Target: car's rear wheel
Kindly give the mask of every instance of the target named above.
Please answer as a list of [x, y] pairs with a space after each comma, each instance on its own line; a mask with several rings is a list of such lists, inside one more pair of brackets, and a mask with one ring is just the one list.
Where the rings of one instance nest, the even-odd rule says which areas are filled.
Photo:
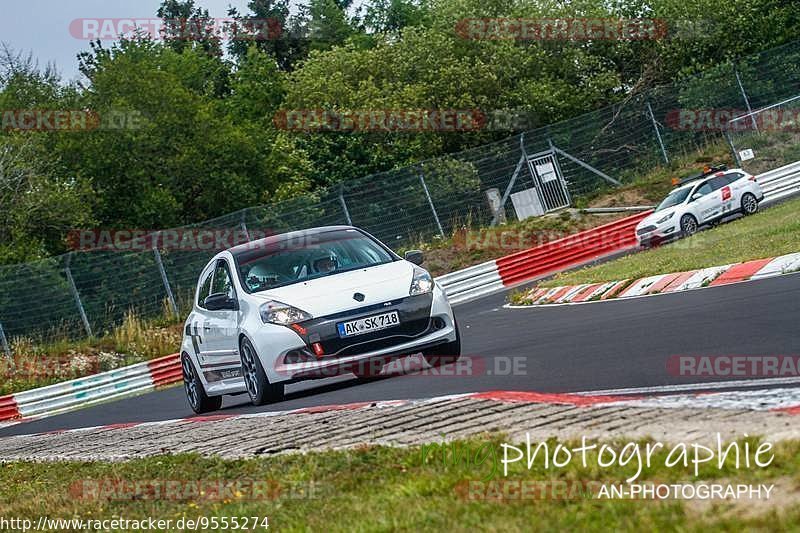
[[427, 350], [423, 351], [423, 357], [429, 365], [434, 367], [452, 363], [458, 361], [461, 355], [461, 347], [460, 334], [458, 326], [454, 320], [454, 325], [456, 333], [456, 339], [451, 342], [436, 346]]
[[756, 198], [753, 194], [749, 193], [745, 193], [742, 198], [741, 205], [742, 211], [744, 215], [752, 215], [758, 211], [758, 202]]
[[284, 385], [279, 383], [275, 384], [270, 383], [262, 366], [260, 359], [250, 341], [245, 336], [241, 342], [241, 347], [240, 351], [242, 366], [242, 374], [246, 387], [249, 396], [253, 405], [259, 406], [283, 400], [284, 396]]
[[208, 396], [188, 355], [184, 353], [181, 358], [182, 370], [185, 390], [188, 402], [193, 411], [199, 414], [217, 410], [221, 407], [222, 401], [222, 396]]
[[682, 233], [686, 236], [690, 236], [696, 233], [698, 229], [698, 225], [697, 221], [693, 215], [689, 214], [684, 214], [680, 221], [680, 225]]

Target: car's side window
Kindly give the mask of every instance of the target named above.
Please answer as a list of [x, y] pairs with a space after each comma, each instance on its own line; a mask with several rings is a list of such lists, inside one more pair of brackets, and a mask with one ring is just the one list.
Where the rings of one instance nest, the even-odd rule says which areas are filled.
[[738, 180], [744, 176], [744, 174], [736, 172], [727, 173], [724, 177], [726, 181], [726, 184], [730, 184]]
[[229, 270], [225, 261], [223, 260], [219, 260], [214, 270], [214, 275], [211, 290], [211, 294], [225, 293], [230, 298], [235, 298], [235, 294]]
[[210, 270], [202, 279], [200, 283], [200, 288], [198, 294], [198, 298], [197, 305], [202, 308], [204, 308], [204, 302], [211, 292], [212, 276], [214, 270]]
[[697, 189], [695, 191], [693, 195], [693, 196], [698, 194], [702, 195], [706, 195], [712, 192], [712, 188], [708, 181], [706, 182]]
[[712, 191], [718, 190], [725, 186], [729, 183], [728, 179], [724, 176], [716, 176], [710, 180], [709, 183], [711, 187]]

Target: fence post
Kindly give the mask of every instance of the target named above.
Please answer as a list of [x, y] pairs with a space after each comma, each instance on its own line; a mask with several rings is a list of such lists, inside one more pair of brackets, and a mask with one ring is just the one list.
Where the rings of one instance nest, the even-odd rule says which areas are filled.
[[246, 217], [246, 209], [243, 209], [241, 213], [240, 227], [244, 233], [244, 235], [248, 242], [252, 241], [251, 240], [249, 232], [245, 221]]
[[669, 165], [670, 161], [665, 148], [658, 126], [658, 124], [655, 118], [654, 113], [649, 100], [646, 100], [646, 105], [652, 122], [659, 145], [663, 156], [666, 163]]
[[92, 330], [83, 306], [72, 275], [70, 268], [71, 255], [67, 255], [67, 263], [64, 270], [70, 287], [70, 290], [74, 299], [84, 326], [88, 336], [91, 337], [93, 336]]
[[347, 221], [348, 225], [352, 226], [352, 220], [346, 203], [343, 194], [343, 185], [340, 184], [338, 197], [345, 216]]
[[442, 238], [446, 238], [445, 234], [431, 197], [425, 181], [423, 175], [421, 168], [419, 171], [419, 179], [425, 193], [428, 202], [433, 214], [436, 223], [440, 234]]
[[0, 322], [0, 343], [2, 346], [4, 352], [8, 358], [12, 358], [12, 354], [3, 328]]
[[156, 262], [170, 305], [175, 316], [179, 316], [178, 308], [172, 291], [168, 279], [158, 247], [158, 237], [161, 232], [157, 232], [153, 241], [153, 246], [152, 246]]
[[745, 103], [749, 115], [751, 119], [751, 122], [756, 132], [759, 132], [758, 127], [756, 122], [755, 117], [752, 113], [752, 109], [750, 104], [749, 99], [743, 86], [738, 70], [734, 63], [733, 68], [736, 80], [739, 87]]
[[726, 126], [724, 130], [724, 135], [731, 149], [735, 162], [736, 160], [737, 167], [741, 168], [742, 162], [733, 142], [729, 131]]
[[492, 220], [489, 226], [495, 226], [498, 219], [498, 214], [500, 210], [504, 210], [507, 201], [515, 184], [522, 167], [522, 165], [527, 163], [527, 157], [524, 145], [524, 137], [525, 133], [524, 132], [520, 134], [520, 142], [519, 140], [521, 154], [508, 185], [505, 190], [500, 203], [498, 210], [494, 215]]

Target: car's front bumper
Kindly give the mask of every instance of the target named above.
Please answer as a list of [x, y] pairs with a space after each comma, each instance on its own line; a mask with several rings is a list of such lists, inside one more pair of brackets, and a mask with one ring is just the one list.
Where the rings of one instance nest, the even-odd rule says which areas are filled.
[[655, 225], [644, 226], [636, 229], [636, 235], [637, 241], [640, 246], [647, 247], [655, 246], [667, 242], [680, 236], [681, 232], [677, 223], [672, 223], [669, 221], [659, 226]]
[[316, 361], [290, 364], [279, 363], [276, 369], [276, 373], [284, 378], [277, 382], [290, 382], [309, 379], [316, 379], [329, 377], [356, 372], [374, 374], [379, 368], [395, 359], [410, 355], [454, 341], [456, 337], [455, 324], [451, 322], [442, 328], [407, 342], [387, 347], [382, 349], [346, 357], [322, 359]]
[[[442, 289], [437, 285], [432, 292], [424, 295], [412, 296], [314, 319], [298, 324], [296, 328], [280, 328], [284, 333], [279, 337], [283, 340], [276, 343], [276, 336], [253, 339], [270, 382], [275, 383], [327, 377], [354, 372], [363, 367], [371, 360], [388, 362], [396, 358], [417, 353], [424, 350], [456, 340], [456, 327], [451, 308]], [[393, 311], [397, 311], [400, 318], [400, 325], [366, 334], [343, 338], [339, 336], [337, 324]]]

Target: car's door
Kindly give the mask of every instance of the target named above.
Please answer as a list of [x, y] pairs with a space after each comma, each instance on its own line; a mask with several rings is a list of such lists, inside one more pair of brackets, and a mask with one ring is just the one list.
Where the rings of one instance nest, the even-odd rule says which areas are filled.
[[201, 274], [198, 285], [196, 300], [196, 305], [186, 326], [185, 334], [191, 338], [195, 356], [201, 364], [205, 357], [205, 353], [207, 350], [207, 341], [205, 333], [205, 325], [209, 318], [207, 309], [205, 309], [204, 301], [210, 294], [215, 265], [208, 265]]
[[744, 174], [737, 172], [727, 172], [722, 178], [723, 184], [720, 190], [722, 206], [721, 205], [722, 214], [726, 215], [737, 209], [740, 204], [744, 185], [748, 180], [742, 179]]
[[701, 224], [713, 218], [719, 211], [719, 202], [717, 196], [713, 194], [713, 190], [708, 180], [693, 191], [690, 201], [692, 209], [698, 219], [698, 223]]
[[[204, 348], [201, 352], [202, 356], [201, 364], [205, 367], [224, 366], [239, 362], [238, 341], [238, 311], [233, 309], [224, 309], [212, 310], [206, 305], [204, 312], [203, 334]], [[214, 267], [209, 297], [225, 295], [234, 301], [238, 301], [228, 263], [223, 259], [219, 259]]]

